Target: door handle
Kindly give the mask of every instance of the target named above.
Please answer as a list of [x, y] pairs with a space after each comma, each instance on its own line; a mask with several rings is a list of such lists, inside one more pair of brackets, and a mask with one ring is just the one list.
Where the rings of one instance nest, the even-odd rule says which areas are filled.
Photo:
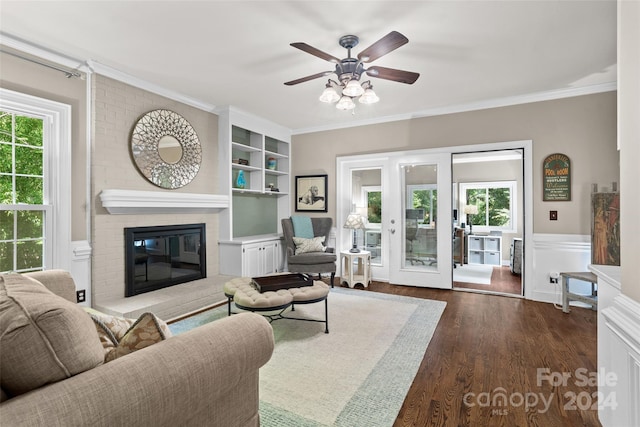
[[391, 234], [394, 234], [396, 230], [393, 228], [389, 229], [389, 230]]

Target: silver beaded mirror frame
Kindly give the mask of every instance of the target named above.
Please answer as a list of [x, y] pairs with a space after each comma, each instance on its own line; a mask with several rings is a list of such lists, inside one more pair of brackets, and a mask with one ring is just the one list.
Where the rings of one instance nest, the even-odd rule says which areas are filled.
[[131, 146], [132, 156], [138, 169], [144, 177], [157, 186], [169, 189], [176, 189], [184, 186], [191, 182], [198, 173], [202, 159], [202, 149], [196, 132], [186, 119], [173, 111], [161, 109], [150, 111], [139, 119], [134, 128], [131, 139]]

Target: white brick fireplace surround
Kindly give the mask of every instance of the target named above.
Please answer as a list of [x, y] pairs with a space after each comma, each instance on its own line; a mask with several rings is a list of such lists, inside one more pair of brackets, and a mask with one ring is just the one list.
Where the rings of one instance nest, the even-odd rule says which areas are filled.
[[[217, 232], [212, 233], [209, 228], [217, 228], [217, 212], [230, 206], [228, 196], [207, 194], [177, 193], [166, 191], [144, 191], [107, 189], [100, 193], [101, 204], [110, 214], [98, 216], [100, 235], [96, 235], [96, 241], [109, 241], [103, 249], [96, 248], [94, 255], [113, 260], [94, 267], [94, 307], [101, 311], [116, 315], [134, 318], [145, 312], [150, 311], [167, 320], [225, 300], [222, 287], [231, 277], [208, 273], [206, 278], [126, 298], [124, 296], [124, 228], [132, 226], [171, 225], [178, 223], [204, 222], [207, 226], [207, 265], [217, 266]], [[102, 269], [105, 273], [99, 273], [98, 268]], [[215, 271], [214, 267], [207, 270]]]

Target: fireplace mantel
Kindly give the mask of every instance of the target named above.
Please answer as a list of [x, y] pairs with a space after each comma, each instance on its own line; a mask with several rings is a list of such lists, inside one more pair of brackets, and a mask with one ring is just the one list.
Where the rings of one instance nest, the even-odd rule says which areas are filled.
[[215, 212], [229, 207], [229, 196], [224, 195], [186, 193], [162, 191], [147, 191], [112, 189], [105, 189], [99, 194], [103, 207], [111, 214], [156, 214], [179, 213], [194, 213]]

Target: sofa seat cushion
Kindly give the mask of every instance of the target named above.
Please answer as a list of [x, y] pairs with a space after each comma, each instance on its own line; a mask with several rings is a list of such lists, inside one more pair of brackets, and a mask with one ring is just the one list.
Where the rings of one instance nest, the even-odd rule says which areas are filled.
[[298, 255], [293, 255], [289, 256], [288, 260], [289, 264], [295, 264], [312, 265], [330, 263], [335, 263], [336, 259], [336, 254], [329, 252], [311, 252]]
[[0, 357], [0, 386], [11, 396], [16, 396], [50, 383], [56, 382], [96, 367], [103, 363], [103, 350], [95, 328], [91, 319], [80, 306], [54, 294], [35, 279], [19, 274], [0, 275], [0, 347], [2, 351]]

